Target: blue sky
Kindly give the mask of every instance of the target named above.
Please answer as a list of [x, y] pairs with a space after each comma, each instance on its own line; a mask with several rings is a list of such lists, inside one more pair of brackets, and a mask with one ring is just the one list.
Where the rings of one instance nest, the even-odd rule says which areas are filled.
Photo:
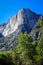
[[0, 0], [0, 24], [8, 22], [9, 18], [10, 18], [16, 14], [18, 14], [16, 13], [20, 10], [18, 9], [24, 8], [28, 8], [32, 10], [32, 11], [37, 13], [38, 14], [43, 14], [43, 0]]

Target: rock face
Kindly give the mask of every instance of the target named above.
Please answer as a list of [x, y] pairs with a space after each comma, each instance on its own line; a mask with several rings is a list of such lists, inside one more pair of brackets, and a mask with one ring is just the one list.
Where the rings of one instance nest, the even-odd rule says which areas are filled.
[[3, 36], [0, 32], [0, 38], [3, 37]]
[[8, 35], [14, 32], [19, 32], [17, 33], [21, 32], [25, 32], [24, 31], [30, 32], [32, 28], [33, 28], [35, 24], [38, 20], [39, 19], [39, 15], [35, 14], [35, 13], [28, 9], [22, 8], [24, 9], [19, 10], [18, 14], [12, 17], [7, 24], [3, 32], [4, 37], [5, 36], [9, 36]]
[[6, 25], [4, 22], [1, 26], [0, 24], [0, 33], [3, 33], [4, 29], [5, 29]]
[[[43, 15], [41, 15], [37, 23], [32, 30], [30, 34], [33, 39], [35, 40], [39, 40], [41, 37], [42, 34], [43, 36]], [[41, 22], [41, 23], [40, 24], [40, 22]], [[39, 24], [38, 25], [38, 23], [39, 23]]]
[[3, 34], [2, 34], [6, 26], [6, 24], [2, 24], [1, 26], [0, 24], [0, 38], [3, 37]]
[[[1, 25], [0, 28], [0, 37], [1, 35], [5, 37], [1, 38], [0, 39], [0, 51], [10, 50], [11, 49], [16, 48], [14, 47], [18, 44], [16, 39], [18, 35], [22, 32], [28, 31], [27, 32], [29, 33], [32, 29], [32, 33], [29, 34], [34, 38], [32, 39], [36, 39], [38, 36], [40, 39], [39, 35], [40, 37], [40, 33], [36, 33], [40, 28], [39, 29], [39, 25], [36, 29], [36, 27], [34, 28], [35, 25], [38, 20], [39, 20], [40, 16], [41, 15], [36, 14], [30, 10], [28, 9], [24, 9], [24, 8], [20, 10], [19, 11], [17, 14], [18, 15], [13, 16], [8, 22], [6, 25]], [[43, 17], [43, 16], [41, 16], [41, 20]], [[34, 31], [35, 29], [35, 32]]]

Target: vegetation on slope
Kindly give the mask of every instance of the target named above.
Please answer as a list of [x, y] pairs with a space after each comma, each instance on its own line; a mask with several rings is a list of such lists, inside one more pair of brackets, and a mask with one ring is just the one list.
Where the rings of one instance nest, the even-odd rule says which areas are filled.
[[[35, 39], [35, 40], [31, 37], [32, 36], [26, 33], [28, 32], [22, 33], [18, 36], [17, 42], [18, 40], [18, 44], [14, 50], [7, 51], [3, 52], [0, 52], [0, 65], [43, 65], [43, 25], [41, 25], [40, 30], [39, 32], [41, 32], [41, 35], [39, 39]], [[42, 23], [38, 22], [37, 26], [40, 26], [40, 25]], [[43, 22], [42, 20], [41, 22]], [[37, 29], [37, 31], [38, 31], [38, 30]], [[40, 23], [40, 24], [39, 24], [39, 23]]]

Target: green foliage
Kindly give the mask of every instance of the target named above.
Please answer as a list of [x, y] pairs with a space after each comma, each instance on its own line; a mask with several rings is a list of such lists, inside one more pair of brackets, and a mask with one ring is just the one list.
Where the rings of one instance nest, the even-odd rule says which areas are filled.
[[[31, 36], [25, 32], [26, 33], [21, 33], [18, 37], [17, 42], [18, 40], [18, 44], [14, 50], [7, 51], [3, 52], [0, 52], [0, 65], [43, 65], [43, 37], [41, 36], [39, 40], [33, 40]], [[13, 39], [13, 41], [14, 41], [14, 40]]]
[[[37, 45], [35, 41], [34, 43], [33, 40], [31, 36], [29, 36], [25, 31], [24, 35], [22, 32], [19, 36], [18, 39], [18, 44], [16, 48], [15, 49], [15, 50], [19, 56], [20, 60], [23, 61], [25, 60], [26, 64], [24, 65], [27, 65], [28, 62], [28, 65], [29, 65], [33, 64], [32, 61], [34, 60], [34, 57], [33, 57], [36, 53], [35, 46]], [[29, 64], [30, 60], [32, 62], [30, 64]]]
[[39, 20], [37, 23], [38, 26], [43, 26], [43, 20]]

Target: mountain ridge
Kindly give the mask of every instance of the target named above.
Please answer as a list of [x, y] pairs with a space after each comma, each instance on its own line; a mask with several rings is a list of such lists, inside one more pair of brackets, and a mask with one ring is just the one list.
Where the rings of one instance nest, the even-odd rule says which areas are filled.
[[[40, 16], [42, 20], [43, 16], [35, 14], [32, 12], [32, 14], [28, 12], [27, 12], [27, 8], [26, 11], [24, 9], [23, 12], [22, 12], [22, 9], [18, 12], [18, 14], [11, 18], [6, 25], [4, 29], [4, 34], [2, 33], [4, 35], [4, 37], [0, 38], [0, 51], [5, 51], [5, 50], [9, 50], [15, 48], [15, 47], [18, 44], [16, 40], [19, 34], [23, 32], [24, 33], [24, 32], [30, 33], [31, 36], [33, 37], [35, 33], [35, 32], [33, 32], [34, 33], [32, 36], [31, 33], [32, 30], [37, 29], [33, 27], [35, 26], [38, 20], [40, 20]], [[6, 35], [6, 33], [8, 34]], [[25, 12], [24, 11], [25, 11]], [[22, 12], [22, 13], [21, 12]], [[13, 31], [12, 31], [13, 30]], [[8, 33], [7, 32], [8, 32]], [[9, 34], [10, 33], [10, 34]]]
[[[8, 22], [5, 28], [4, 28], [4, 30], [2, 34], [3, 34], [3, 36], [6, 36], [16, 31], [18, 28], [21, 28], [19, 29], [20, 31], [25, 31], [25, 30], [29, 32], [32, 29], [32, 27], [34, 27], [34, 24], [37, 22], [40, 16], [40, 15], [35, 14], [34, 12], [31, 11], [30, 9], [25, 9], [25, 8], [22, 8], [21, 10], [19, 10], [19, 12], [17, 13], [18, 14], [12, 17]], [[27, 24], [29, 24], [27, 25]], [[27, 29], [27, 30], [26, 30]], [[28, 31], [29, 30], [29, 31]]]

